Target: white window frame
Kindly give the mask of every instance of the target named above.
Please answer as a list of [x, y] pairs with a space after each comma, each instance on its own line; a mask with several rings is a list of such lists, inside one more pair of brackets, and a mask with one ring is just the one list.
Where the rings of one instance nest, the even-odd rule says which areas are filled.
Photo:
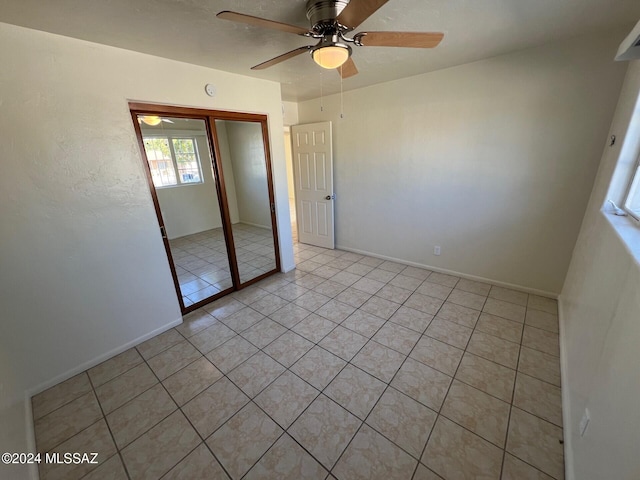
[[[148, 138], [159, 138], [168, 140], [168, 145], [171, 157], [171, 161], [173, 166], [177, 182], [175, 184], [165, 185], [156, 185], [154, 181], [154, 186], [156, 189], [171, 188], [184, 186], [199, 185], [204, 183], [204, 181], [200, 154], [198, 148], [197, 136], [193, 135], [176, 133], [169, 133], [165, 131], [161, 133], [142, 133], [143, 141]], [[183, 181], [178, 167], [176, 154], [174, 149], [173, 140], [176, 139], [189, 139], [193, 144], [200, 181]], [[148, 163], [150, 162], [145, 149], [145, 155]], [[148, 166], [151, 170], [151, 165]]]
[[630, 206], [632, 197], [636, 203], [640, 203], [640, 154], [636, 160], [634, 168], [623, 199], [622, 206], [629, 216], [637, 222], [640, 222], [640, 209], [632, 210]]

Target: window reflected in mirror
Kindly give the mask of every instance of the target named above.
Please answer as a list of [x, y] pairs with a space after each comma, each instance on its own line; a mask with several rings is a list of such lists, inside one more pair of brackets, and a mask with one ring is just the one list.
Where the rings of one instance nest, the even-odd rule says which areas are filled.
[[169, 244], [183, 302], [186, 307], [215, 295], [233, 286], [229, 260], [224, 236], [222, 216], [218, 200], [205, 121], [201, 119], [179, 118], [138, 115], [144, 148], [164, 223], [164, 231]]

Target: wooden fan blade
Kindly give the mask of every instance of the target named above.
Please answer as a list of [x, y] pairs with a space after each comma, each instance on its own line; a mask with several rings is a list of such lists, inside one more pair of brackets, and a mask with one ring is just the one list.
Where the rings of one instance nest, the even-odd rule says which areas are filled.
[[348, 78], [359, 73], [351, 57], [341, 66], [336, 69], [343, 79]]
[[348, 4], [337, 17], [338, 22], [352, 30], [356, 28], [383, 5], [387, 3], [388, 0], [351, 0]]
[[444, 33], [434, 32], [361, 32], [355, 36], [363, 46], [377, 46], [400, 47], [425, 48], [434, 48], [439, 44], [444, 36]]
[[289, 59], [308, 51], [313, 47], [311, 46], [303, 46], [271, 59], [267, 61], [257, 65], [251, 68], [253, 70], [259, 70], [268, 68]]
[[297, 26], [274, 21], [235, 12], [229, 11], [222, 11], [216, 15], [218, 18], [266, 28], [274, 29], [286, 32], [300, 35], [304, 35], [308, 33], [308, 30]]

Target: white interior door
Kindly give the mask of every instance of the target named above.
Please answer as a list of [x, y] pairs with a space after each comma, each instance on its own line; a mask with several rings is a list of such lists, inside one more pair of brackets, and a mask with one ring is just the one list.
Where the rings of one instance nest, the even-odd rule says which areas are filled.
[[292, 146], [298, 234], [299, 242], [334, 249], [333, 172], [331, 122], [318, 123], [292, 126]]

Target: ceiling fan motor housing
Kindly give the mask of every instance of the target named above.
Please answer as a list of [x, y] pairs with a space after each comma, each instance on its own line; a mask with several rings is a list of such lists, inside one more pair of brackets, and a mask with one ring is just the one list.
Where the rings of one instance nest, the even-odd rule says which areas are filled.
[[308, 0], [306, 6], [306, 15], [310, 22], [313, 30], [319, 33], [324, 33], [328, 26], [335, 28], [336, 23], [336, 19], [349, 2], [348, 0]]
[[320, 39], [318, 44], [312, 47], [310, 52], [312, 56], [314, 51], [324, 48], [329, 47], [339, 47], [345, 49], [350, 57], [352, 51], [351, 47], [346, 43], [342, 40], [340, 36], [336, 34], [326, 34]]

